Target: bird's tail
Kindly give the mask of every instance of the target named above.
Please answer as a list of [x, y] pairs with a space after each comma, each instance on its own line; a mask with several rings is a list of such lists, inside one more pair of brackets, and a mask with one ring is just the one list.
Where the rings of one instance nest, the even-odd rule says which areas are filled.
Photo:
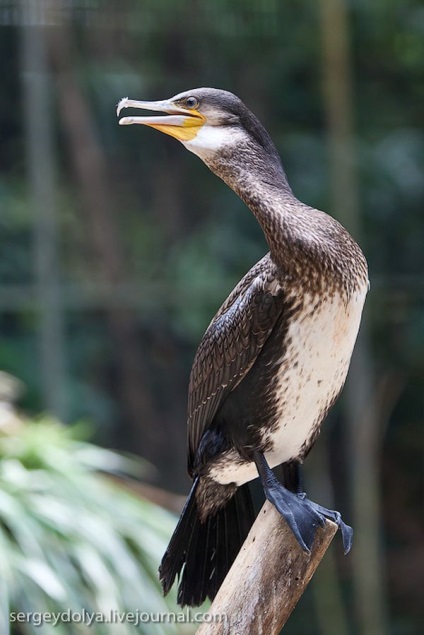
[[208, 518], [204, 522], [200, 522], [195, 495], [199, 483], [196, 477], [174, 533], [160, 565], [159, 574], [165, 596], [172, 586], [177, 575], [180, 579], [178, 591], [178, 603], [182, 606], [199, 606], [208, 597], [212, 600], [215, 596], [238, 553], [254, 521], [254, 513], [250, 493], [247, 484], [238, 488], [228, 503], [213, 516]]

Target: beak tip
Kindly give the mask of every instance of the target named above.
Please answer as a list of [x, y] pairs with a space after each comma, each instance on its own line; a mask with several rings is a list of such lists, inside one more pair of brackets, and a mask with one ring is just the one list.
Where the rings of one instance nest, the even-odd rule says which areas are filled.
[[128, 97], [124, 97], [126, 98], [122, 98], [118, 103], [116, 109], [116, 113], [118, 117], [120, 113], [123, 108], [127, 107]]

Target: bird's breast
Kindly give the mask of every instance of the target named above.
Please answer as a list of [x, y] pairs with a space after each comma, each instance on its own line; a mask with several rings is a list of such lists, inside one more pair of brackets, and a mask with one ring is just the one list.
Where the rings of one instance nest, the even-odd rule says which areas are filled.
[[[245, 393], [246, 409], [239, 405], [239, 414], [246, 426], [242, 441], [264, 451], [269, 464], [273, 467], [287, 461], [303, 458], [318, 434], [322, 421], [338, 396], [344, 384], [360, 323], [361, 315], [367, 289], [365, 285], [348, 299], [334, 292], [324, 296], [305, 296], [301, 308], [290, 320], [281, 341], [277, 339], [268, 345], [274, 348], [264, 352], [250, 379], [251, 383]], [[219, 459], [212, 471], [213, 477], [221, 483], [235, 482], [241, 484], [256, 477], [256, 469], [253, 463], [241, 460], [239, 452], [232, 450]]]

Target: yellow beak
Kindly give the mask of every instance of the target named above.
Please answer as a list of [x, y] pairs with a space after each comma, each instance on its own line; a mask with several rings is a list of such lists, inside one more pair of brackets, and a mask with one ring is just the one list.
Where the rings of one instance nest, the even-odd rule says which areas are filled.
[[131, 116], [122, 118], [118, 121], [120, 125], [140, 124], [150, 126], [175, 138], [181, 141], [189, 141], [195, 138], [198, 132], [205, 122], [205, 118], [200, 112], [179, 106], [169, 100], [157, 101], [137, 101], [124, 98], [119, 102], [117, 109], [118, 117], [122, 109], [130, 107], [135, 108], [166, 113], [166, 116], [155, 116], [137, 117]]

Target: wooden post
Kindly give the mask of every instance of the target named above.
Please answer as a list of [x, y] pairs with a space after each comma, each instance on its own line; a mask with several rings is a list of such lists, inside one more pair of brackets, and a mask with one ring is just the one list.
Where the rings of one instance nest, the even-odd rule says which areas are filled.
[[230, 571], [224, 581], [208, 613], [208, 620], [197, 630], [196, 635], [248, 635], [252, 634], [277, 635], [287, 620], [307, 586], [337, 530], [337, 524], [327, 521], [324, 527], [318, 529], [311, 555], [303, 552], [285, 521], [270, 502], [266, 502], [263, 507]]

